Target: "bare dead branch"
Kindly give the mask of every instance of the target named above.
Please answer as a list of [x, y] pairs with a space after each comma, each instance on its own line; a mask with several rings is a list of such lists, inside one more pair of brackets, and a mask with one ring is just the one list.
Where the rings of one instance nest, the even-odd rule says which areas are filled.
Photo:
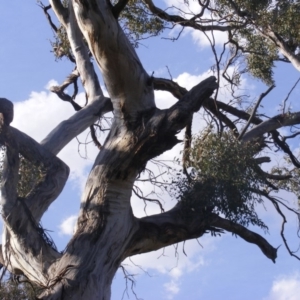
[[213, 31], [213, 30], [225, 32], [226, 31], [244, 27], [246, 25], [242, 23], [229, 25], [202, 25], [198, 23], [200, 22], [196, 22], [195, 17], [194, 15], [194, 17], [190, 19], [186, 19], [180, 16], [176, 15], [171, 15], [167, 13], [163, 10], [154, 5], [154, 3], [150, 0], [144, 0], [147, 5], [150, 11], [155, 15], [168, 22], [169, 22], [180, 25], [184, 27], [190, 27], [204, 32], [205, 31]]
[[103, 115], [108, 112], [112, 112], [112, 104], [109, 98], [103, 97], [103, 101], [96, 101], [90, 104], [79, 111], [67, 120], [62, 122], [48, 134], [48, 135], [41, 143], [44, 147], [54, 154], [58, 154], [70, 141], [86, 129], [93, 124]]
[[287, 180], [293, 178], [293, 176], [291, 175], [284, 175], [270, 174], [266, 172], [263, 172], [264, 176], [269, 179], [280, 181], [281, 180]]
[[275, 87], [275, 85], [273, 85], [269, 87], [266, 92], [262, 93], [259, 97], [253, 109], [250, 117], [247, 123], [241, 132], [238, 138], [240, 140], [241, 140], [243, 136], [246, 132], [248, 128], [252, 122], [252, 120], [254, 117], [259, 106], [261, 102]]
[[91, 136], [94, 143], [96, 147], [98, 147], [99, 150], [101, 150], [102, 146], [100, 142], [98, 140], [96, 134], [95, 129], [93, 125], [91, 125], [90, 128]]
[[285, 113], [286, 103], [289, 98], [291, 94], [298, 84], [300, 80], [300, 76], [288, 93], [286, 97], [283, 101], [283, 107], [282, 112]]
[[56, 25], [54, 24], [50, 15], [48, 12], [48, 10], [52, 8], [51, 5], [45, 6], [41, 3], [39, 6], [43, 9], [45, 15], [51, 27], [55, 33], [59, 30], [58, 29]]
[[300, 168], [300, 163], [296, 157], [294, 155], [290, 149], [288, 145], [284, 140], [280, 140], [279, 136], [279, 132], [277, 131], [272, 131], [271, 134], [274, 141], [277, 146], [281, 149], [290, 157], [291, 161], [295, 167]]
[[[56, 10], [60, 12], [60, 16], [59, 20], [60, 20], [62, 24], [66, 24], [66, 23], [68, 19], [68, 12], [66, 8], [62, 6], [60, 0], [58, 0], [53, 2], [53, 4], [56, 9]], [[41, 3], [39, 6], [42, 8], [47, 20], [50, 25], [50, 26], [56, 34], [58, 33], [58, 29], [57, 27], [52, 20], [52, 19], [48, 11], [49, 10], [53, 7], [51, 5], [45, 6]], [[71, 62], [75, 63], [75, 61], [71, 53], [66, 53], [65, 55]], [[59, 51], [59, 49], [58, 48], [55, 52]]]
[[[274, 198], [269, 196], [270, 195], [265, 195], [265, 197], [269, 199], [273, 204], [275, 208], [278, 213], [282, 218], [282, 222], [281, 231], [280, 233], [285, 246], [290, 255], [294, 257], [299, 260], [300, 260], [300, 257], [295, 254], [295, 252], [291, 251], [291, 250], [288, 244], [284, 234], [285, 229], [285, 225], [287, 222], [285, 215], [283, 213], [280, 208], [278, 203], [277, 202]], [[299, 219], [299, 215], [298, 213], [298, 217]]]
[[[79, 111], [82, 107], [74, 101], [74, 97], [75, 98], [78, 91], [77, 82], [78, 77], [80, 76], [77, 70], [75, 69], [65, 80], [60, 86], [54, 86], [50, 87], [50, 91], [56, 94], [61, 100], [69, 102], [73, 107], [75, 111]], [[65, 93], [64, 90], [71, 84], [75, 85], [74, 86], [74, 91], [73, 96], [71, 96]]]
[[257, 157], [259, 158], [255, 158], [256, 163], [258, 164], [267, 163], [271, 162], [271, 161], [270, 157]]
[[170, 92], [175, 98], [180, 99], [188, 92], [185, 88], [183, 88], [173, 81], [168, 79], [160, 78], [153, 77], [153, 85], [155, 90], [161, 90]]
[[[159, 207], [162, 213], [163, 211], [164, 213], [164, 209], [161, 203], [158, 199], [154, 199], [147, 197], [142, 196], [144, 195], [139, 194], [137, 190], [141, 190], [136, 186], [134, 186], [133, 191], [136, 196], [144, 201], [146, 201], [143, 203], [147, 203], [145, 202], [148, 201], [154, 203], [156, 203]], [[146, 214], [146, 207], [144, 210]]]
[[[12, 127], [7, 127], [3, 133], [6, 131], [6, 134], [1, 137], [3, 143], [5, 143], [9, 147], [13, 146], [14, 151], [20, 154], [34, 165], [42, 165], [45, 170], [47, 175], [29, 195], [24, 201], [38, 223], [43, 214], [48, 208], [51, 203], [55, 200], [62, 190], [69, 175], [69, 168], [58, 158], [48, 151], [42, 146], [27, 135]], [[10, 182], [13, 183], [18, 177], [18, 168], [16, 174], [10, 178]], [[10, 199], [13, 199], [13, 193], [16, 193], [16, 187], [14, 192], [10, 191]], [[10, 163], [9, 169], [14, 170], [12, 163]], [[40, 191], [36, 194], [36, 189]], [[40, 205], [37, 205], [37, 200]], [[15, 157], [14, 161], [16, 161]]]
[[218, 119], [231, 129], [234, 135], [237, 136], [238, 132], [238, 130], [235, 124], [224, 114], [219, 110], [218, 105], [219, 102], [214, 99], [209, 99], [209, 100], [204, 102], [203, 106], [209, 111]]

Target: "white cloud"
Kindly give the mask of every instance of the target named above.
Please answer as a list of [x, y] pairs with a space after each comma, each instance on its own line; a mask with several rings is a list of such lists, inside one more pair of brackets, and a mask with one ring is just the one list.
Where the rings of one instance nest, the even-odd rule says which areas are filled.
[[180, 85], [184, 87], [188, 90], [189, 90], [199, 83], [204, 80], [210, 76], [212, 76], [212, 72], [210, 71], [208, 71], [198, 75], [193, 75], [186, 72], [185, 72], [181, 74], [176, 78], [173, 80], [176, 82]]
[[[140, 255], [136, 255], [128, 259], [124, 263], [131, 268], [136, 269], [137, 273], [140, 271], [134, 265], [141, 266], [145, 270], [151, 271], [156, 271], [162, 274], [168, 274], [172, 279], [177, 280], [182, 276], [184, 272], [192, 272], [197, 269], [198, 269], [206, 263], [203, 258], [205, 254], [209, 253], [215, 249], [215, 243], [220, 240], [212, 239], [208, 236], [203, 236], [200, 241], [203, 248], [199, 245], [197, 241], [195, 240], [186, 241], [185, 244], [181, 243], [177, 245], [168, 246], [162, 250], [155, 251], [148, 253]], [[134, 261], [134, 264], [132, 264], [130, 260]]]
[[59, 84], [56, 80], [52, 79], [45, 85], [45, 89], [50, 90], [50, 88], [54, 86], [58, 86]]
[[[48, 91], [42, 91], [40, 92], [32, 92], [27, 100], [20, 102], [14, 103], [14, 120], [12, 125], [33, 138], [39, 142], [46, 137], [48, 133], [62, 121], [67, 119], [75, 113], [73, 108], [69, 103], [62, 101], [54, 94]], [[88, 135], [88, 130], [78, 136], [78, 140], [83, 144], [79, 144], [75, 138], [57, 155], [70, 167], [71, 172], [70, 179], [74, 181], [76, 185], [83, 186], [87, 175], [88, 169], [92, 164], [99, 150], [91, 143], [87, 145], [84, 144]], [[85, 95], [82, 93], [77, 96], [79, 102], [85, 102]], [[58, 83], [54, 80], [50, 80], [46, 87], [47, 88]], [[84, 160], [80, 155], [85, 157], [87, 152], [87, 156]], [[87, 138], [90, 142], [90, 137]]]
[[215, 45], [222, 45], [228, 41], [228, 37], [226, 32], [216, 31], [211, 32], [211, 31], [206, 32], [206, 34], [198, 30], [190, 29], [188, 29], [188, 33], [191, 34], [193, 40], [196, 45], [201, 48], [211, 46], [210, 41]]
[[[206, 34], [199, 30], [192, 28], [186, 27], [183, 33], [185, 35], [191, 35], [192, 39], [196, 45], [201, 48], [210, 46], [210, 42], [209, 42], [208, 38], [216, 45], [222, 45], [229, 40], [226, 32], [216, 31], [207, 31]], [[194, 16], [200, 13], [201, 7], [197, 1], [187, 1], [169, 0], [165, 0], [166, 5], [168, 6], [167, 13], [172, 14], [178, 15], [186, 19], [189, 19]], [[206, 25], [212, 25], [217, 23], [209, 22], [212, 18], [210, 14], [205, 12], [201, 19], [207, 19]], [[181, 26], [176, 26], [172, 31], [171, 29], [170, 35], [174, 35], [179, 34], [182, 28]]]
[[168, 7], [167, 12], [169, 13], [173, 13], [179, 15], [187, 17], [187, 15], [190, 15], [190, 18], [192, 15], [199, 14], [201, 10], [201, 8], [197, 1], [191, 1], [171, 0], [165, 0], [165, 2]]
[[213, 239], [209, 236], [205, 236], [200, 239], [201, 247], [196, 240], [187, 241], [184, 243], [180, 243], [177, 245], [173, 245], [160, 250], [140, 255], [136, 255], [125, 260], [123, 264], [130, 273], [138, 275], [145, 271], [151, 276], [162, 276], [162, 281], [167, 280], [164, 284], [165, 294], [167, 299], [172, 299], [180, 290], [181, 278], [188, 274], [198, 270], [205, 265], [211, 263], [207, 260], [205, 260], [205, 256], [216, 249], [216, 245], [221, 239]]
[[298, 272], [291, 275], [285, 275], [278, 278], [273, 282], [272, 287], [267, 298], [264, 298], [264, 300], [295, 300], [299, 299], [300, 291], [300, 275]]
[[179, 283], [176, 281], [172, 280], [169, 282], [164, 284], [164, 287], [165, 289], [168, 294], [166, 296], [167, 299], [173, 299], [173, 296], [177, 294], [178, 294], [179, 290], [180, 292]]
[[78, 216], [76, 215], [71, 215], [71, 216], [65, 219], [59, 226], [59, 234], [62, 235], [73, 235], [74, 231], [74, 230]]
[[156, 106], [160, 109], [166, 109], [170, 107], [175, 104], [178, 100], [172, 96], [169, 92], [163, 91], [155, 91], [155, 100]]

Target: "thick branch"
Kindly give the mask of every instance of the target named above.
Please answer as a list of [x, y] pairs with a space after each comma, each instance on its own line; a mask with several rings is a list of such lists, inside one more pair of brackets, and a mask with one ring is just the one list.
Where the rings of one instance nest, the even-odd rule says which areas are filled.
[[51, 5], [51, 6], [59, 20], [61, 24], [65, 25], [68, 21], [69, 14], [68, 13], [68, 9], [63, 6], [60, 0], [51, 0], [49, 1]]
[[142, 218], [138, 220], [138, 228], [136, 232], [133, 236], [124, 255], [124, 258], [137, 254], [140, 254], [160, 249], [167, 246], [191, 239], [198, 238], [205, 234], [210, 229], [208, 219], [198, 214], [194, 214], [193, 217], [189, 216], [183, 217], [184, 214], [180, 207], [176, 206], [174, 208], [167, 212]]
[[297, 113], [289, 113], [278, 115], [261, 123], [246, 133], [242, 139], [243, 142], [246, 142], [262, 136], [264, 134], [285, 126], [289, 126], [299, 124], [300, 122], [300, 112], [295, 112]]
[[[76, 110], [74, 111], [79, 111], [82, 107], [75, 102], [74, 99], [76, 96], [78, 89], [77, 84], [77, 80], [79, 76], [77, 69], [75, 69], [65, 80], [60, 86], [54, 86], [50, 87], [50, 91], [56, 94], [61, 100], [65, 101], [70, 102], [73, 107]], [[64, 92], [64, 91], [70, 84], [74, 84], [74, 94], [72, 97]]]
[[155, 90], [159, 90], [166, 91], [170, 92], [175, 98], [180, 99], [185, 95], [188, 91], [175, 82], [174, 81], [163, 78], [157, 78], [153, 77], [153, 86]]
[[299, 56], [295, 55], [295, 53], [289, 49], [289, 48], [280, 36], [276, 33], [269, 29], [266, 33], [264, 32], [262, 33], [275, 43], [279, 50], [292, 64], [299, 72], [300, 70], [300, 63]]
[[[41, 143], [43, 145], [50, 151], [55, 154], [56, 154], [75, 137], [91, 125], [100, 117], [104, 114], [112, 110], [112, 105], [110, 99], [104, 97], [96, 74], [93, 65], [90, 60], [89, 51], [83, 39], [83, 36], [78, 26], [74, 13], [74, 12], [71, 0], [69, 3], [69, 9], [68, 18], [64, 23], [68, 36], [73, 54], [76, 60], [77, 70], [79, 74], [86, 92], [89, 102], [87, 106], [76, 113], [69, 119], [60, 123]], [[50, 0], [55, 12], [60, 20], [61, 16], [61, 11], [57, 6], [59, 1]]]
[[275, 144], [279, 147], [290, 157], [291, 161], [294, 165], [295, 167], [300, 168], [300, 164], [299, 160], [295, 157], [290, 148], [288, 144], [287, 144], [285, 140], [281, 140], [279, 137], [279, 132], [274, 130], [274, 131], [271, 132], [273, 140], [274, 140]]
[[94, 102], [80, 110], [67, 120], [62, 122], [48, 134], [48, 135], [41, 143], [44, 147], [54, 154], [58, 154], [70, 141], [86, 129], [93, 124], [103, 115], [108, 112], [112, 111], [112, 104], [109, 98], [103, 98], [103, 101], [98, 101]]
[[267, 163], [271, 162], [271, 161], [270, 157], [263, 156], [265, 157], [259, 157], [254, 159], [257, 164]]
[[[98, 79], [92, 64], [90, 60], [89, 51], [83, 39], [83, 37], [76, 20], [74, 14], [73, 6], [71, 0], [69, 3], [69, 11], [65, 8], [64, 8], [59, 0], [50, 0], [52, 7], [58, 18], [64, 26], [66, 30], [72, 51], [75, 58], [76, 64], [76, 68], [79, 74], [87, 95], [89, 102], [98, 101], [103, 97], [103, 93], [100, 86]], [[66, 14], [66, 9], [67, 11], [67, 17]]]
[[2, 209], [1, 213], [4, 218], [6, 218], [12, 213], [14, 208], [17, 204], [17, 186], [18, 182], [19, 160], [19, 145], [12, 136], [8, 126], [5, 123], [4, 115], [0, 112], [0, 145], [6, 148], [2, 149], [4, 151], [4, 155], [2, 163], [1, 186], [1, 190], [0, 194], [1, 200], [1, 205]]
[[66, 25], [66, 29], [70, 43], [72, 51], [74, 55], [76, 62], [76, 66], [80, 76], [83, 85], [86, 92], [87, 96], [89, 102], [98, 101], [103, 97], [103, 93], [99, 83], [99, 81], [94, 69], [93, 65], [90, 60], [89, 51], [84, 40], [83, 41], [83, 36], [78, 26], [77, 21], [75, 17], [73, 8], [71, 0], [69, 3], [69, 21]]
[[228, 220], [224, 219], [213, 213], [203, 211], [202, 214], [198, 211], [194, 213], [191, 209], [185, 216], [186, 210], [184, 211], [180, 203], [169, 211], [161, 214], [145, 217], [138, 220], [138, 224], [139, 226], [131, 241], [125, 254], [126, 257], [160, 249], [169, 245], [200, 237], [209, 231], [216, 232], [221, 232], [225, 230], [239, 236], [248, 242], [256, 245], [261, 249], [264, 254], [274, 262], [277, 256], [277, 250], [273, 247], [261, 236], [240, 225]]
[[[194, 87], [186, 94], [184, 96], [181, 100], [171, 107], [168, 111], [168, 120], [172, 127], [175, 132], [181, 130], [187, 124], [188, 120], [184, 120], [184, 116], [198, 111], [205, 101], [211, 96], [214, 91], [218, 86], [216, 82], [216, 77], [212, 76], [204, 80]], [[184, 125], [183, 127], [182, 121], [184, 121]]]
[[111, 7], [108, 1], [100, 0], [96, 2], [91, 0], [80, 1], [72, 0], [73, 3], [77, 21], [82, 32], [96, 61], [100, 68], [106, 86], [113, 103], [116, 119], [133, 116], [133, 117], [141, 111], [151, 109], [155, 107], [153, 91], [151, 79], [144, 69], [135, 51], [125, 35], [111, 11]]
[[277, 249], [273, 247], [262, 237], [259, 234], [255, 233], [244, 227], [231, 221], [222, 218], [217, 215], [215, 215], [211, 225], [223, 229], [239, 236], [245, 240], [250, 243], [256, 244], [266, 256], [270, 259], [275, 263], [275, 260], [277, 256]]
[[[225, 103], [216, 100], [215, 103], [215, 104], [219, 110], [220, 109], [237, 117], [244, 120], [249, 120], [250, 116], [247, 112], [238, 109]], [[204, 105], [204, 107], [213, 105], [215, 100], [210, 98], [205, 101], [203, 105]], [[259, 124], [263, 121], [261, 119], [257, 117], [254, 117], [250, 119], [253, 124]]]
[[[39, 227], [38, 222], [45, 211], [61, 192], [68, 177], [69, 169], [65, 164], [25, 134], [12, 127], [6, 125], [2, 122], [0, 138], [0, 143], [5, 145], [5, 152], [1, 184], [1, 193], [2, 215], [5, 226], [3, 234], [3, 241], [2, 254], [6, 265], [11, 272], [20, 272], [20, 266], [26, 266], [22, 271], [30, 280], [34, 280], [38, 277], [38, 281], [43, 284], [47, 285], [47, 276], [45, 272], [53, 262], [61, 256], [48, 240], [44, 239], [45, 235], [44, 231]], [[43, 179], [27, 197], [23, 199], [17, 197], [17, 188], [19, 168], [19, 153], [33, 164], [37, 165], [41, 164], [45, 172]]]
[[183, 98], [170, 108], [165, 110], [159, 110], [159, 109], [147, 111], [140, 116], [139, 125], [144, 128], [139, 136], [139, 140], [136, 146], [136, 161], [139, 161], [142, 167], [150, 159], [161, 154], [176, 145], [179, 141], [175, 135], [186, 126], [190, 121], [194, 112], [198, 111], [205, 100], [210, 97], [217, 87], [216, 78], [212, 76], [204, 80], [189, 91]]
[[115, 18], [118, 18], [120, 14], [127, 4], [129, 0], [119, 0], [112, 8], [113, 16], [114, 14]]
[[[24, 200], [34, 218], [39, 222], [39, 220], [44, 212], [48, 209], [49, 205], [54, 201], [61, 192], [69, 175], [69, 168], [58, 158], [42, 146], [27, 135], [12, 127], [8, 127], [1, 131], [5, 132], [5, 136], [2, 132], [1, 143], [12, 149], [17, 149], [17, 154], [19, 153], [26, 159], [32, 163], [33, 165], [42, 166], [46, 173], [43, 180], [40, 183], [35, 189], [33, 194], [31, 194]], [[10, 192], [9, 201], [13, 201], [12, 206], [14, 206], [16, 199], [14, 201], [14, 193], [16, 193], [16, 183], [14, 187], [15, 192]], [[10, 181], [18, 180], [18, 168], [13, 176], [9, 176]], [[11, 164], [7, 168], [8, 170], [16, 168]], [[9, 211], [7, 212], [11, 214], [13, 212]], [[16, 157], [13, 162], [15, 163]]]
[[[204, 101], [203, 106], [209, 110], [230, 128], [233, 130], [236, 130], [233, 122], [223, 114], [219, 111], [222, 110], [244, 120], [249, 120], [254, 124], [261, 124], [262, 120], [254, 116], [250, 118], [250, 115], [246, 112], [238, 109], [220, 101], [210, 98], [209, 98]], [[153, 77], [153, 85], [155, 90], [161, 90], [170, 92], [174, 97], [180, 100], [188, 91], [177, 83], [171, 80], [162, 78], [157, 78]]]

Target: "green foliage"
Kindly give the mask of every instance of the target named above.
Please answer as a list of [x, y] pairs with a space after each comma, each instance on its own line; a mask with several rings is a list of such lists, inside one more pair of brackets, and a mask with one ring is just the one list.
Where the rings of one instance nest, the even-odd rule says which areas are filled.
[[[232, 39], [240, 45], [241, 45], [245, 54], [248, 65], [248, 69], [253, 76], [262, 80], [268, 85], [273, 84], [273, 72], [274, 62], [279, 59], [279, 53], [276, 45], [269, 39], [265, 36], [270, 30], [276, 34], [279, 39], [285, 42], [290, 51], [296, 55], [299, 55], [300, 35], [300, 21], [299, 17], [300, 9], [300, 2], [295, 0], [289, 1], [274, 1], [266, 0], [262, 1], [240, 0], [235, 1], [227, 0], [217, 0], [216, 5], [219, 16], [224, 17], [232, 24], [246, 24], [243, 28], [236, 30], [232, 32]], [[239, 10], [239, 14], [235, 13]]]
[[289, 157], [287, 156], [283, 159], [285, 160], [285, 164], [278, 166], [274, 166], [271, 171], [271, 174], [275, 175], [284, 176], [291, 176], [291, 178], [284, 179], [279, 181], [271, 180], [270, 181], [278, 187], [278, 188], [286, 191], [295, 194], [298, 199], [298, 204], [300, 204], [300, 169], [298, 168], [292, 167], [291, 169], [292, 164]]
[[242, 144], [230, 133], [223, 133], [222, 137], [209, 130], [194, 138], [192, 148], [190, 151], [190, 158], [189, 167], [192, 168], [191, 180], [180, 177], [175, 183], [177, 190], [177, 199], [181, 201], [190, 211], [197, 211], [201, 212], [208, 210], [220, 213], [230, 220], [245, 226], [252, 224], [267, 230], [266, 225], [259, 219], [255, 211], [255, 206], [263, 201], [261, 195], [254, 193], [265, 185], [265, 178], [252, 157], [257, 153], [258, 145], [254, 144]]
[[270, 20], [272, 20], [272, 29], [280, 35], [282, 36], [283, 40], [289, 42], [290, 46], [293, 47], [298, 46], [300, 42], [300, 22], [299, 18], [300, 8], [300, 1], [278, 1], [277, 6], [270, 13]]
[[268, 85], [272, 85], [274, 83], [273, 78], [273, 73], [274, 61], [278, 58], [277, 49], [267, 40], [263, 37], [259, 35], [252, 34], [251, 32], [247, 32], [242, 36], [247, 38], [247, 42], [246, 47], [252, 51], [246, 56], [249, 72], [255, 77], [260, 79]]
[[149, 11], [144, 2], [139, 0], [130, 0], [125, 8], [121, 13], [120, 18], [120, 23], [123, 27], [124, 30], [132, 44], [136, 47], [138, 46], [138, 41], [145, 38], [152, 36], [156, 36], [162, 32], [165, 26], [164, 22], [157, 17], [152, 15]]
[[[147, 38], [151, 36], [156, 36], [160, 34], [163, 30], [165, 26], [165, 23], [157, 17], [152, 15], [143, 1], [137, 0], [130, 0], [127, 5], [120, 14], [119, 21], [125, 33], [134, 47], [138, 47], [138, 41]], [[56, 59], [61, 59], [65, 56], [73, 55], [72, 53], [70, 45], [65, 28], [61, 24], [54, 36], [54, 40], [50, 42], [52, 47], [52, 51], [54, 54]], [[66, 7], [68, 7], [68, 0], [65, 0], [61, 3]], [[119, 1], [112, 1], [114, 5]]]
[[1, 281], [0, 292], [0, 299], [3, 300], [32, 300], [36, 299], [36, 293], [34, 288], [28, 283], [18, 283], [14, 281], [11, 278], [7, 280], [2, 282]]
[[17, 189], [19, 197], [23, 197], [27, 196], [36, 184], [43, 179], [43, 171], [41, 166], [37, 167], [38, 166], [35, 166], [27, 160], [21, 156], [20, 160], [19, 173], [19, 178], [18, 185]]
[[52, 47], [52, 51], [57, 59], [60, 59], [71, 54], [72, 53], [70, 45], [65, 28], [61, 25], [57, 28], [57, 32], [56, 32], [54, 37], [54, 41], [50, 41]]

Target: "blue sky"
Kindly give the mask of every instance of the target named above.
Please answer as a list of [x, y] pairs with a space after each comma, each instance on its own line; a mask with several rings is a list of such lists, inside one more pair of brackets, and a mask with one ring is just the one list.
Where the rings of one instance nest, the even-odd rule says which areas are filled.
[[[267, 259], [256, 246], [247, 243], [229, 234], [214, 238], [208, 235], [199, 240], [200, 245], [195, 241], [185, 242], [186, 257], [183, 252], [181, 243], [177, 249], [173, 246], [150, 254], [133, 257], [132, 261], [141, 268], [136, 267], [128, 260], [124, 262], [129, 272], [135, 275], [136, 282], [135, 291], [139, 297], [146, 300], [155, 299], [210, 299], [214, 300], [229, 299], [241, 299], [288, 300], [297, 299], [300, 292], [300, 281], [299, 262], [289, 256], [283, 245], [279, 248], [276, 265]], [[53, 35], [41, 10], [34, 1], [11, 1], [0, 1], [0, 96], [5, 97], [15, 102], [15, 119], [13, 125], [40, 141], [56, 124], [74, 114], [72, 108], [49, 92], [48, 87], [56, 82], [62, 82], [72, 69], [72, 65], [66, 61], [55, 62], [53, 55], [50, 51], [50, 40]], [[173, 77], [182, 85], [189, 88], [203, 78], [213, 62], [211, 52], [202, 38], [186, 32], [179, 41], [173, 42], [159, 38], [143, 41], [137, 51], [146, 70], [155, 76], [168, 77], [167, 65]], [[45, 228], [51, 230], [51, 234], [59, 248], [63, 249], [70, 237], [73, 222], [78, 211], [81, 191], [84, 185], [84, 181], [98, 149], [90, 145], [88, 146], [86, 159], [82, 159], [79, 154], [84, 155], [86, 150], [74, 140], [59, 155], [70, 167], [72, 173], [65, 189], [59, 198], [49, 209], [42, 221]], [[278, 65], [275, 70], [275, 76], [278, 88], [263, 101], [264, 111], [272, 115], [278, 114], [279, 105], [300, 75], [289, 65]], [[261, 215], [270, 225], [270, 231], [266, 238], [275, 246], [282, 245], [279, 234], [280, 224], [272, 209], [268, 207], [268, 212], [260, 208]], [[113, 283], [112, 300], [121, 299], [125, 286], [124, 275], [119, 271]], [[255, 99], [266, 87], [257, 81], [247, 78], [244, 87], [251, 92], [251, 100]], [[293, 216], [287, 226], [287, 237], [296, 249], [299, 241], [296, 234], [296, 221]], [[168, 107], [172, 102], [171, 96], [161, 92], [156, 94], [157, 106]], [[298, 98], [300, 93], [300, 89], [296, 88], [290, 99], [293, 104], [293, 110], [300, 110]], [[136, 215], [143, 215], [143, 203], [133, 198], [133, 207]], [[180, 151], [180, 145], [163, 157], [171, 159]], [[165, 194], [166, 207], [171, 207], [175, 204]], [[148, 214], [158, 212], [156, 207], [149, 205]], [[79, 138], [83, 142], [88, 134], [83, 133]], [[287, 199], [294, 201], [291, 195], [282, 195]], [[135, 299], [129, 288], [129, 299]], [[149, 186], [143, 186], [144, 191], [149, 190]], [[83, 93], [79, 97], [83, 102]], [[197, 120], [201, 125], [201, 116]], [[168, 37], [167, 31], [163, 36]]]

